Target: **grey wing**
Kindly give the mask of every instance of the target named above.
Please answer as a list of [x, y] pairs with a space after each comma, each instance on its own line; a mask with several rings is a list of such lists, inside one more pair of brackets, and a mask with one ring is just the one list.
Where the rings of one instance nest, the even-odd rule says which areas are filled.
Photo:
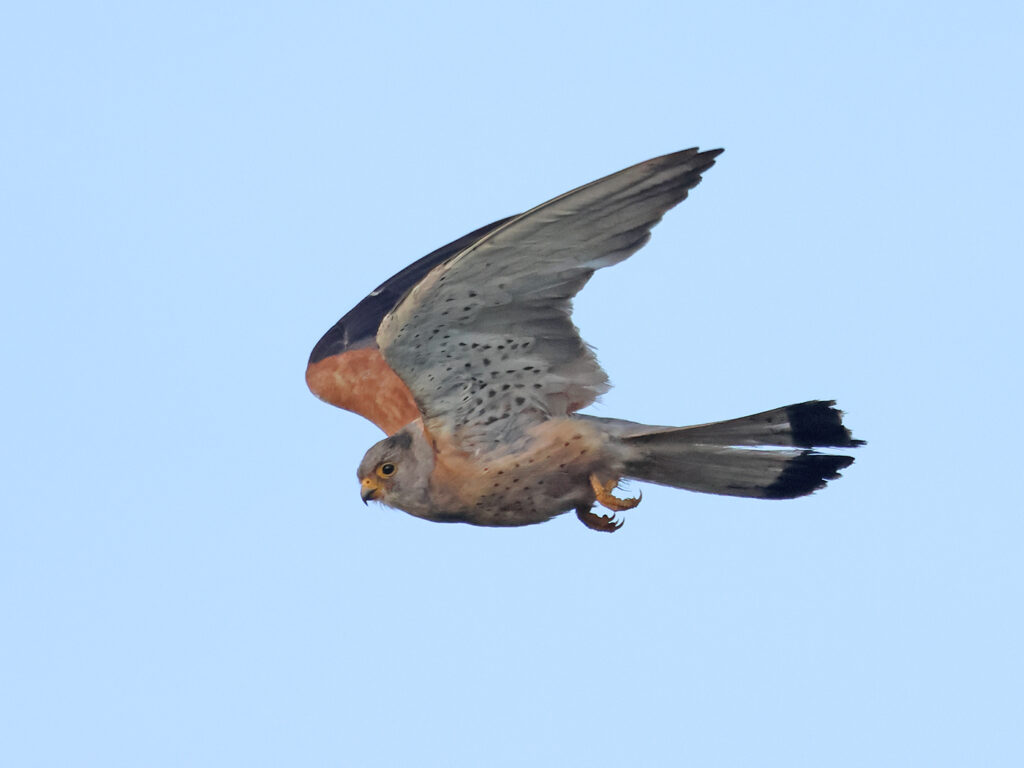
[[429, 431], [447, 433], [471, 449], [482, 450], [520, 438], [533, 424], [586, 407], [609, 388], [607, 377], [571, 320], [571, 299], [598, 269], [626, 259], [644, 245], [664, 213], [683, 200], [722, 150], [701, 152], [694, 148], [652, 159], [570, 191], [508, 221], [425, 276], [383, 320], [376, 338], [386, 361], [411, 390]]

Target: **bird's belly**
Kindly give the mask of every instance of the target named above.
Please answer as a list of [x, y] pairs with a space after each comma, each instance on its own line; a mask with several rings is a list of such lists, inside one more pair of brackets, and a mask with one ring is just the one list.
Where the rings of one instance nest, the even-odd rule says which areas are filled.
[[540, 523], [581, 506], [593, 504], [593, 495], [586, 473], [572, 472], [550, 467], [539, 470], [528, 465], [503, 469], [490, 467], [484, 469], [479, 480], [458, 487], [457, 493], [433, 493], [433, 519], [485, 526], [519, 526]]
[[543, 478], [503, 476], [494, 483], [491, 489], [469, 503], [464, 502], [455, 509], [448, 511], [454, 518], [474, 525], [487, 526], [521, 526], [543, 522], [589, 502], [580, 491], [587, 489], [586, 479], [550, 473]]
[[590, 425], [566, 418], [546, 422], [534, 430], [530, 440], [506, 453], [481, 456], [440, 453], [431, 480], [430, 496], [435, 518], [487, 526], [519, 526], [542, 522], [581, 506], [590, 506], [595, 499], [588, 477], [595, 472], [603, 476], [612, 471], [606, 436]]

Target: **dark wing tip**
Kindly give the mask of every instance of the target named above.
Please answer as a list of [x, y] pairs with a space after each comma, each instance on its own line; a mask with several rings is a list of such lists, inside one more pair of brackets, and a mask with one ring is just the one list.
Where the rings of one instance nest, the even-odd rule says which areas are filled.
[[717, 157], [725, 150], [721, 148], [702, 151], [696, 147], [686, 149], [654, 158], [640, 164], [644, 166], [668, 168], [678, 166], [684, 166], [688, 174], [696, 177], [698, 182], [700, 175], [713, 166]]
[[807, 495], [824, 487], [828, 481], [840, 477], [840, 471], [855, 462], [853, 457], [840, 455], [822, 454], [806, 451], [788, 462], [777, 480], [764, 490], [764, 499], [791, 499]]
[[852, 438], [850, 431], [842, 423], [842, 411], [835, 408], [835, 401], [823, 401], [815, 400], [786, 407], [786, 413], [792, 433], [792, 440], [795, 445], [808, 448], [819, 447], [853, 447], [865, 444], [865, 441]]
[[307, 365], [312, 365], [330, 356], [341, 354], [348, 350], [373, 345], [381, 321], [401, 300], [409, 290], [436, 266], [451, 258], [512, 218], [508, 217], [479, 228], [436, 250], [409, 265], [381, 284], [328, 330], [313, 348]]
[[725, 151], [724, 148], [719, 148], [701, 151], [696, 146], [693, 150], [695, 154], [694, 156], [703, 160], [701, 161], [708, 163], [708, 165], [713, 164], [715, 159]]

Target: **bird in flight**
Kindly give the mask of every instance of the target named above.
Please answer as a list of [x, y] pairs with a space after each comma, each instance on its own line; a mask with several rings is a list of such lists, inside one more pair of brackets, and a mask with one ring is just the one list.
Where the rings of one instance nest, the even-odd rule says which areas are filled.
[[[609, 389], [608, 377], [571, 320], [571, 300], [598, 269], [619, 263], [641, 248], [664, 213], [685, 199], [723, 150], [700, 151], [694, 148], [655, 158], [567, 192], [524, 213], [485, 226], [416, 261], [380, 285], [331, 328], [313, 348], [305, 375], [310, 390], [324, 401], [366, 417], [388, 435], [367, 451], [357, 471], [363, 502], [374, 500], [427, 520], [490, 526], [519, 526], [539, 523], [573, 510], [588, 528], [612, 533], [623, 524], [615, 515], [636, 506], [641, 498], [623, 498], [614, 492], [624, 478], [706, 493], [766, 499], [789, 499], [813, 493], [854, 461], [851, 456], [817, 452], [816, 448], [857, 446], [832, 401], [803, 402], [736, 419], [685, 427], [654, 426], [578, 413]], [[613, 512], [608, 516], [591, 511], [596, 503]]]

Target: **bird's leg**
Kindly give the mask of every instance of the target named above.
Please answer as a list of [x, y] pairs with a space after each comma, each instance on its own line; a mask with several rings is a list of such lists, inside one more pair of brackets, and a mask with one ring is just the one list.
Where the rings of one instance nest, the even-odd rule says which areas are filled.
[[618, 478], [602, 483], [596, 474], [591, 474], [589, 478], [597, 502], [614, 512], [619, 512], [637, 507], [642, 498], [642, 493], [634, 498], [621, 499], [613, 495], [613, 491], [617, 488], [619, 480]]
[[585, 526], [593, 530], [605, 532], [614, 532], [621, 528], [624, 521], [617, 521], [613, 515], [609, 516], [595, 514], [591, 511], [589, 506], [581, 506], [576, 509], [577, 517]]

